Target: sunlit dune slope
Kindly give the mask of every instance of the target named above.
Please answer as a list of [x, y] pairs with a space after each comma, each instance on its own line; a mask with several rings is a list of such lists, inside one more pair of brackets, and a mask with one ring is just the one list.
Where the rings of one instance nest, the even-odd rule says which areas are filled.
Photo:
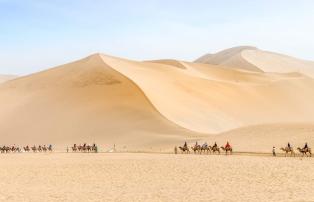
[[[314, 98], [312, 91], [314, 84], [314, 80], [297, 73], [283, 74], [267, 73], [263, 73], [232, 69], [215, 65], [209, 65], [181, 62], [173, 62], [174, 65], [169, 65], [169, 61], [138, 62], [102, 55], [104, 61], [112, 67], [125, 75], [134, 81], [144, 92], [159, 112], [171, 121], [179, 125], [194, 131], [205, 133], [216, 133], [244, 126], [258, 124], [284, 122], [306, 122], [314, 120], [314, 109], [312, 105]], [[181, 68], [177, 68], [179, 63]]]

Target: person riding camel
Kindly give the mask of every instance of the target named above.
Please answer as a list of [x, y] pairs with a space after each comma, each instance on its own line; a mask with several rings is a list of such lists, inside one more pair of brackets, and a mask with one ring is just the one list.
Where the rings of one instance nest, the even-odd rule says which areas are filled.
[[206, 141], [202, 146], [202, 147], [206, 148], [208, 145]]
[[291, 148], [291, 146], [289, 142], [288, 142], [287, 146], [290, 150]]
[[227, 142], [225, 146], [226, 150], [227, 149], [231, 148], [231, 146], [227, 140]]
[[308, 146], [306, 142], [305, 145], [303, 149], [303, 150], [307, 151], [308, 150]]
[[183, 147], [186, 148], [187, 148], [187, 143], [186, 140]]
[[198, 142], [196, 140], [195, 146], [198, 146]]
[[218, 147], [216, 141], [213, 146], [213, 148], [217, 148]]

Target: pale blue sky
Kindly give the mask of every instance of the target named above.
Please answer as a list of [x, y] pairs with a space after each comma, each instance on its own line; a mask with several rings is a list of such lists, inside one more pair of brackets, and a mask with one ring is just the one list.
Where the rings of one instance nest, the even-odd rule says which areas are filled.
[[193, 60], [204, 54], [239, 45], [251, 45], [259, 48], [283, 53], [314, 61], [314, 1], [310, 0], [157, 0], [49, 0], [0, 0], [0, 74], [17, 74], [21, 75], [31, 73], [81, 58], [96, 52], [138, 60], [172, 58], [186, 60]]

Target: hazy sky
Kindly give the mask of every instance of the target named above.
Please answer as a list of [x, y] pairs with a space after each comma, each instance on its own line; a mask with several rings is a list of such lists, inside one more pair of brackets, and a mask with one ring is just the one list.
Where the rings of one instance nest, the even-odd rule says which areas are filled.
[[75, 60], [97, 52], [139, 60], [151, 59], [172, 58], [186, 60], [193, 60], [204, 54], [239, 45], [251, 45], [259, 48], [287, 54], [306, 59], [314, 60], [314, 1], [308, 0], [192, 0], [75, 0], [0, 0], [0, 74], [26, 74]]

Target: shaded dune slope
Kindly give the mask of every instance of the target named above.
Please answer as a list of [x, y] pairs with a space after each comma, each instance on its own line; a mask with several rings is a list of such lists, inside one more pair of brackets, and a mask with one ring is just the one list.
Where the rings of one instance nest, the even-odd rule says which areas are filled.
[[224, 65], [230, 67], [228, 68], [232, 68], [243, 69], [253, 71], [262, 72], [261, 68], [260, 70], [256, 65], [250, 63], [244, 59], [243, 58], [241, 54], [243, 50], [256, 50], [256, 48], [255, 47], [245, 46], [240, 46], [221, 51], [215, 54], [207, 54], [201, 57], [194, 62], [199, 63], [201, 63], [219, 65]]

